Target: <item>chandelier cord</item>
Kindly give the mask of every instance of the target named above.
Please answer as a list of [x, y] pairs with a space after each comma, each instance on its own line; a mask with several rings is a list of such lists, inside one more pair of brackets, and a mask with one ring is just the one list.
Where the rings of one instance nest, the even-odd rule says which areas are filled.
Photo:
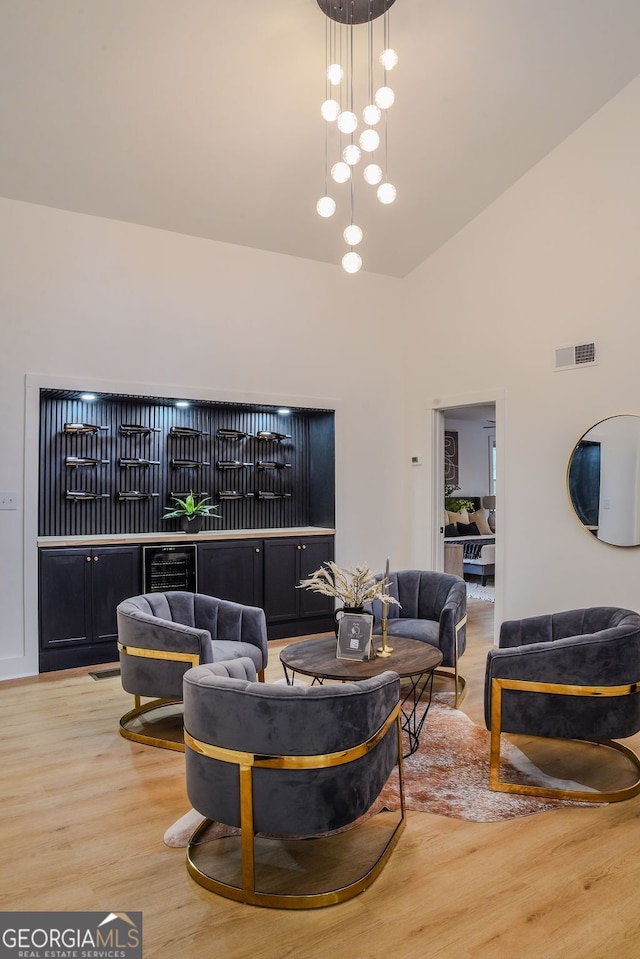
[[[350, 183], [350, 204], [351, 212], [350, 221], [350, 225], [353, 226], [354, 222], [354, 189], [353, 178], [351, 178]], [[351, 251], [353, 248], [353, 244], [350, 240], [349, 244]]]
[[[354, 55], [353, 32], [353, 0], [351, 0], [350, 11], [351, 17], [351, 21], [349, 33], [349, 48], [348, 67], [349, 89], [349, 104], [348, 108], [350, 112], [354, 113]], [[351, 193], [351, 223], [353, 223], [353, 171], [350, 177]], [[353, 146], [354, 142], [354, 132], [352, 131], [349, 138], [350, 145]]]
[[[388, 110], [384, 109], [384, 153], [385, 173], [386, 181], [389, 182], [388, 142]], [[383, 16], [383, 50], [388, 50], [390, 46], [389, 39], [389, 11], [387, 6]], [[388, 82], [387, 73], [387, 67], [385, 62], [383, 62], [383, 86], [387, 87]]]
[[[331, 20], [327, 17], [326, 21], [325, 40], [325, 70], [326, 78], [325, 87], [326, 91], [325, 100], [328, 100], [330, 96], [330, 84], [328, 74], [329, 66], [331, 62], [331, 51], [330, 47], [331, 27]], [[324, 192], [325, 198], [328, 194], [328, 125], [325, 121], [324, 128], [324, 154], [325, 182], [325, 190]]]
[[373, 103], [374, 97], [373, 57], [373, 0], [370, 0], [369, 9], [369, 18], [367, 26], [368, 34], [368, 104]]

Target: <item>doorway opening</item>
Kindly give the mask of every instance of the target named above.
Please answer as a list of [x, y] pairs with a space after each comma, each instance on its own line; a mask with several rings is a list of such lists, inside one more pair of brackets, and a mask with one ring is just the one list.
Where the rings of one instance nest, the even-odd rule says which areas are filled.
[[444, 570], [462, 576], [467, 584], [468, 598], [495, 601], [496, 574], [495, 551], [496, 511], [498, 500], [497, 478], [498, 470], [498, 450], [496, 440], [496, 403], [488, 402], [448, 407], [440, 410], [443, 439], [443, 505], [442, 526]]

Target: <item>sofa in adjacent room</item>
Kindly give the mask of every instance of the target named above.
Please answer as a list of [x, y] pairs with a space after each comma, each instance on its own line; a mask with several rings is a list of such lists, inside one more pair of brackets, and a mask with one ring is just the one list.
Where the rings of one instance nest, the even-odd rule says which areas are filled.
[[464, 509], [454, 512], [445, 510], [444, 523], [445, 544], [460, 544], [463, 548], [463, 574], [480, 576], [482, 586], [486, 585], [488, 578], [495, 576], [495, 531], [489, 524], [490, 514], [481, 506], [472, 511]]

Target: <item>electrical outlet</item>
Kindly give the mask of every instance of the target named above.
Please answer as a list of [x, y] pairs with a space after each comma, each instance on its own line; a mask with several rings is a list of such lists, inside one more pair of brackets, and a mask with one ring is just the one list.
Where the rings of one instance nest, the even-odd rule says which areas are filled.
[[14, 491], [0, 491], [0, 510], [17, 510], [17, 493]]

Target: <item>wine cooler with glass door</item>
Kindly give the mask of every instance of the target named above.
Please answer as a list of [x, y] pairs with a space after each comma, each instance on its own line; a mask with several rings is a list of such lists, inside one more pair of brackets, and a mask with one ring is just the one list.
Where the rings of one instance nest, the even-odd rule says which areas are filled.
[[197, 557], [195, 543], [185, 545], [167, 545], [147, 546], [143, 547], [143, 589], [145, 593], [170, 591], [175, 590], [196, 592], [197, 579]]

